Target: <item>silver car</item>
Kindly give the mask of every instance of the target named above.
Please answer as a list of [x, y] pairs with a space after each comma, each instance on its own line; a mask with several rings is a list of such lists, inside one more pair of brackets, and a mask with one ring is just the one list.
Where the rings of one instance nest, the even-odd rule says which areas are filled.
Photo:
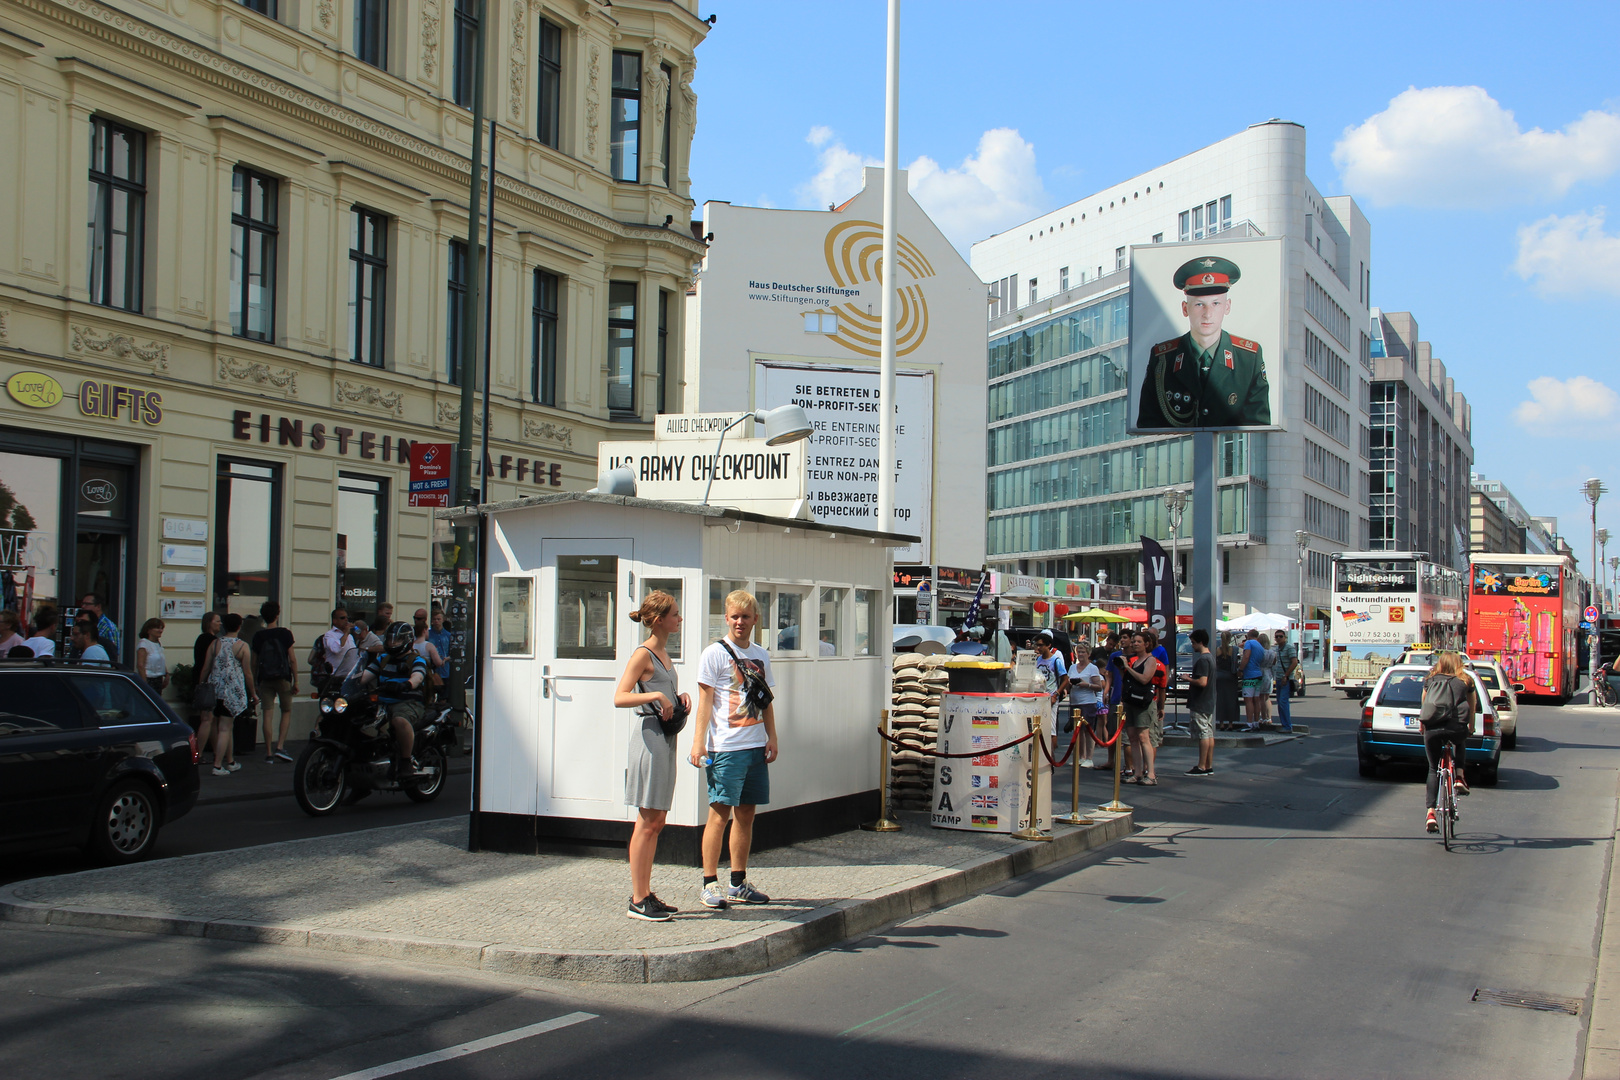
[[1493, 658], [1472, 658], [1467, 661], [1467, 666], [1479, 679], [1490, 696], [1498, 716], [1502, 747], [1509, 750], [1516, 748], [1517, 726], [1517, 693], [1524, 691], [1524, 683], [1512, 683], [1507, 677], [1499, 662]]

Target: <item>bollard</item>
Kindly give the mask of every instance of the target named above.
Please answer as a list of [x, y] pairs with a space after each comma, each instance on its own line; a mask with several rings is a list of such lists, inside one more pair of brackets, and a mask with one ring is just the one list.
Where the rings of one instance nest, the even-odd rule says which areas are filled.
[[1033, 723], [1033, 737], [1030, 741], [1031, 773], [1031, 780], [1029, 792], [1029, 804], [1030, 822], [1028, 826], [1010, 834], [1012, 838], [1029, 841], [1052, 841], [1055, 837], [1041, 832], [1038, 827], [1039, 756], [1042, 744], [1041, 714], [1036, 714]]
[[[890, 817], [888, 804], [890, 784], [889, 767], [890, 745], [888, 739], [880, 737], [880, 814], [878, 820], [860, 825], [863, 830], [878, 832], [893, 832], [902, 830], [902, 825]], [[882, 712], [882, 722], [884, 734], [889, 734], [889, 710], [885, 708]]]
[[1115, 761], [1113, 795], [1112, 801], [1097, 808], [1101, 811], [1110, 812], [1126, 812], [1132, 809], [1129, 805], [1123, 804], [1120, 800], [1121, 773], [1124, 747], [1120, 745], [1125, 721], [1125, 710], [1122, 702], [1117, 708], [1116, 717], [1116, 732], [1113, 748]]
[[1074, 744], [1079, 742], [1080, 730], [1076, 726], [1070, 751], [1071, 765], [1071, 809], [1068, 814], [1054, 818], [1054, 821], [1071, 825], [1094, 825], [1096, 821], [1079, 813], [1079, 792], [1078, 788], [1080, 771], [1078, 747]]

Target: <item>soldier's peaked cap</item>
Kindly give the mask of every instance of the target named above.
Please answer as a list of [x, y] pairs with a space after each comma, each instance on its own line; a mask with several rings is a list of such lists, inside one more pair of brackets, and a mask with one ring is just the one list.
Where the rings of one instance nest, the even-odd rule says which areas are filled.
[[1241, 272], [1238, 266], [1230, 260], [1214, 256], [1203, 256], [1188, 261], [1179, 267], [1174, 276], [1174, 286], [1186, 294], [1195, 296], [1224, 293], [1239, 280]]

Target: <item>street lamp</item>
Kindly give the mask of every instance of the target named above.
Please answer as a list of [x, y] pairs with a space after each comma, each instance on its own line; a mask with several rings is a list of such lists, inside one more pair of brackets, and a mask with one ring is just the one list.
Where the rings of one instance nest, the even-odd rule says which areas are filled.
[[1605, 597], [1607, 593], [1608, 587], [1612, 585], [1612, 579], [1605, 580], [1604, 570], [1607, 559], [1606, 552], [1607, 543], [1610, 537], [1610, 531], [1606, 528], [1599, 528], [1597, 532], [1597, 540], [1599, 545], [1600, 553], [1596, 566], [1599, 577], [1599, 583], [1597, 604], [1601, 611], [1605, 606]]
[[1305, 530], [1295, 530], [1297, 550], [1298, 574], [1298, 602], [1299, 652], [1302, 659], [1304, 651], [1304, 640], [1303, 636], [1305, 617], [1304, 590], [1305, 570], [1305, 558], [1309, 541], [1309, 533]]
[[[1606, 487], [1600, 478], [1590, 478], [1583, 484], [1583, 493], [1591, 508], [1593, 573], [1597, 573], [1601, 566], [1598, 553], [1598, 533], [1596, 521], [1596, 511], [1599, 500], [1606, 491]], [[1594, 626], [1589, 651], [1589, 685], [1595, 686], [1597, 679], [1597, 669], [1599, 660], [1596, 631]]]
[[718, 442], [713, 466], [710, 471], [702, 504], [707, 505], [715, 476], [719, 470], [720, 453], [726, 433], [732, 428], [750, 418], [763, 425], [765, 429], [765, 442], [767, 446], [776, 446], [801, 441], [813, 434], [814, 428], [801, 406], [788, 404], [769, 410], [760, 410], [743, 413], [723, 428]]
[[1615, 602], [1613, 595], [1617, 590], [1617, 581], [1620, 581], [1620, 556], [1615, 556], [1608, 559], [1610, 571], [1609, 584], [1611, 595], [1608, 601], [1609, 608], [1613, 609]]
[[1173, 586], [1172, 620], [1171, 625], [1173, 634], [1178, 623], [1179, 611], [1179, 565], [1177, 549], [1177, 537], [1188, 501], [1187, 492], [1179, 489], [1166, 490], [1163, 496], [1169, 516]]

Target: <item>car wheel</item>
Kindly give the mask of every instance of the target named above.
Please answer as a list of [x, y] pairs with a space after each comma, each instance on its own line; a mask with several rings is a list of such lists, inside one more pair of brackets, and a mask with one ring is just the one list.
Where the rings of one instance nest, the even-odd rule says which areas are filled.
[[1378, 762], [1370, 757], [1358, 754], [1358, 767], [1359, 775], [1364, 778], [1369, 778], [1377, 776]]
[[1502, 741], [1502, 745], [1503, 749], [1510, 750], [1516, 749], [1517, 734], [1516, 730], [1504, 735]]
[[143, 781], [129, 779], [116, 782], [106, 793], [97, 807], [87, 847], [90, 855], [101, 863], [112, 865], [131, 863], [146, 858], [154, 849], [161, 825], [157, 800], [151, 787]]

